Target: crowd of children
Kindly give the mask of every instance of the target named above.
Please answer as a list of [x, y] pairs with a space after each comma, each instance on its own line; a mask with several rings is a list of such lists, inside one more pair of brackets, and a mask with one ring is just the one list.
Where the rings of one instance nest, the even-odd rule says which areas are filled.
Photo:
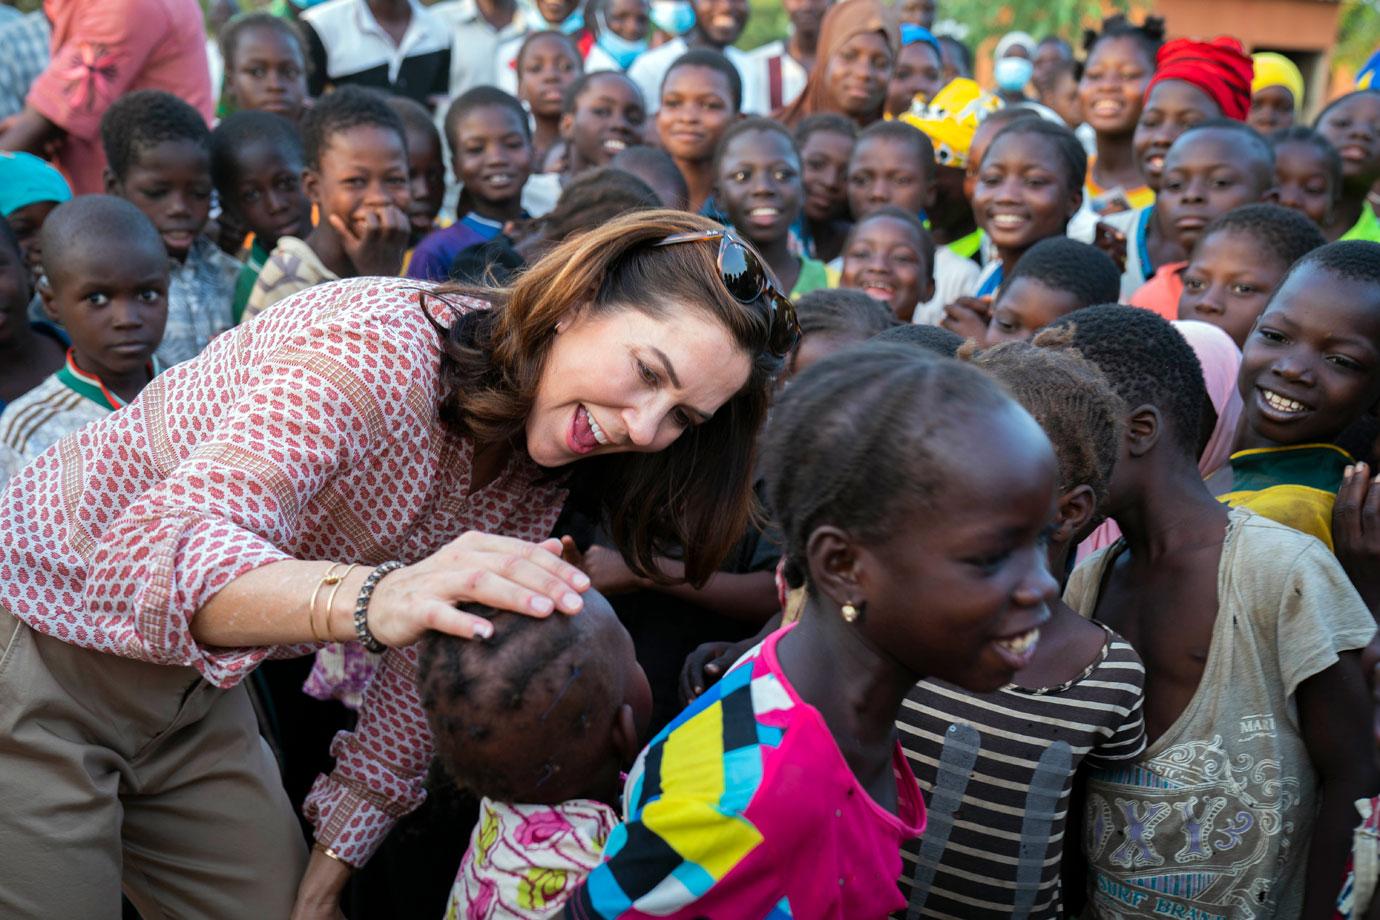
[[[969, 47], [936, 31], [933, 0], [783, 0], [791, 32], [751, 53], [735, 47], [752, 12], [745, 0], [539, 0], [535, 3], [287, 0], [237, 14], [191, 51], [219, 75], [214, 121], [198, 86], [135, 79], [56, 109], [57, 75], [37, 78], [25, 113], [0, 123], [0, 486], [110, 413], [142, 411], [139, 393], [219, 338], [315, 286], [360, 277], [410, 278], [420, 293], [501, 287], [587, 231], [641, 210], [691, 211], [723, 226], [717, 268], [743, 304], [778, 290], [792, 301], [799, 339], [783, 358], [767, 425], [749, 451], [760, 511], [706, 581], [685, 581], [692, 541], [656, 547], [660, 579], [613, 548], [617, 526], [572, 500], [554, 530], [589, 583], [579, 615], [539, 619], [478, 607], [493, 629], [483, 642], [428, 634], [414, 674], [436, 747], [428, 801], [357, 876], [344, 907], [354, 917], [425, 911], [457, 920], [512, 917], [1379, 918], [1380, 707], [1380, 233], [1380, 91], [1368, 83], [1329, 100], [1284, 53], [1250, 51], [1233, 37], [1174, 37], [1174, 22], [1113, 15], [1076, 41], [1011, 32], [997, 47], [995, 88], [978, 85]], [[261, 726], [299, 809], [333, 730], [350, 728], [380, 659], [351, 642], [324, 646], [308, 663], [269, 662], [251, 680]], [[70, 11], [54, 21], [54, 69], [86, 33]], [[652, 388], [677, 376], [664, 357], [637, 370]]]

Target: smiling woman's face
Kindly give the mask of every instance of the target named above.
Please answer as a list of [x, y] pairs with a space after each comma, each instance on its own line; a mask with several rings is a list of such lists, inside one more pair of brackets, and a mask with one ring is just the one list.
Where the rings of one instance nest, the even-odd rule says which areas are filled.
[[734, 342], [730, 331], [703, 311], [669, 306], [662, 316], [652, 316], [632, 308], [595, 313], [583, 308], [562, 325], [551, 345], [526, 424], [527, 449], [534, 462], [547, 467], [560, 466], [588, 456], [629, 451], [655, 452], [666, 448], [689, 428], [704, 422], [746, 384], [751, 366], [749, 355]]

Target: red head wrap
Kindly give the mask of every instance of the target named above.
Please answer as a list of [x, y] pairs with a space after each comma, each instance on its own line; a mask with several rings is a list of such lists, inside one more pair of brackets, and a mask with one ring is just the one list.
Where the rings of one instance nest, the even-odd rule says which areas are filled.
[[1146, 97], [1156, 84], [1168, 80], [1180, 80], [1193, 85], [1214, 100], [1225, 117], [1241, 121], [1246, 120], [1250, 107], [1253, 63], [1238, 40], [1223, 36], [1206, 43], [1182, 39], [1171, 41], [1162, 46], [1157, 56], [1157, 68], [1147, 87]]

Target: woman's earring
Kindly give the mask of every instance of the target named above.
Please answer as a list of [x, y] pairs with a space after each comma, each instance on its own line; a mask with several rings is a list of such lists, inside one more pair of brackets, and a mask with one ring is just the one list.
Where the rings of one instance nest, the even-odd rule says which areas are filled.
[[563, 321], [559, 321], [555, 324], [554, 331], [556, 334], [560, 334], [564, 331], [565, 325], [564, 319]]
[[844, 620], [850, 624], [857, 622], [861, 614], [860, 609], [851, 602], [843, 605], [841, 609], [841, 613]]

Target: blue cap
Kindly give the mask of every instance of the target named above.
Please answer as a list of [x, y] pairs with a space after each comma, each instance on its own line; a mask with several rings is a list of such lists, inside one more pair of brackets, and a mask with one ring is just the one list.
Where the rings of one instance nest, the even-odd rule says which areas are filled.
[[44, 160], [25, 152], [0, 152], [0, 216], [8, 216], [19, 209], [38, 202], [64, 202], [72, 199], [72, 192], [67, 182], [58, 170]]
[[907, 23], [900, 26], [901, 47], [921, 42], [928, 44], [934, 50], [937, 57], [942, 61], [942, 52], [939, 42], [932, 32], [920, 26]]

